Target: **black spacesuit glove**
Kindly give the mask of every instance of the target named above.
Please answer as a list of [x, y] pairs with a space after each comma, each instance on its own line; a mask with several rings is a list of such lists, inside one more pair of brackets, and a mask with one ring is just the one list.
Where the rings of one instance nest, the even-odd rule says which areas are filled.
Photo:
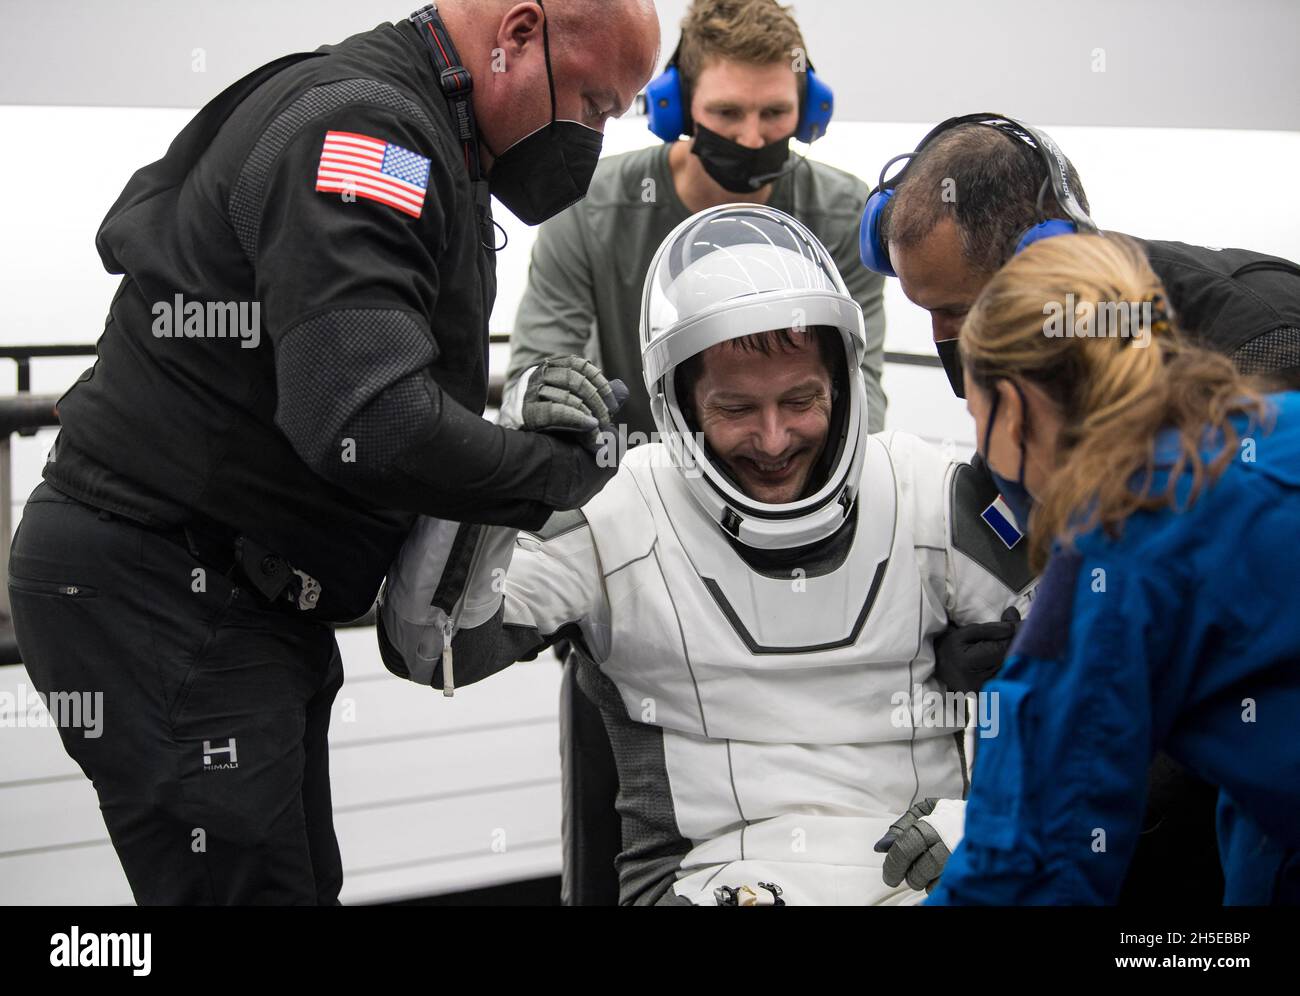
[[986, 682], [996, 676], [1000, 670], [1021, 620], [1019, 613], [1013, 606], [1003, 612], [1002, 621], [951, 627], [935, 641], [936, 675], [950, 690], [958, 692], [978, 692]]

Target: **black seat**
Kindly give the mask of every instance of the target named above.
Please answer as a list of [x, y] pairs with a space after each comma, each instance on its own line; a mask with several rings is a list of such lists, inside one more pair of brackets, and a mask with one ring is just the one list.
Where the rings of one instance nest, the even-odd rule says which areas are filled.
[[556, 648], [564, 657], [560, 702], [560, 732], [562, 775], [562, 865], [561, 903], [569, 906], [611, 906], [619, 904], [619, 882], [615, 861], [621, 849], [621, 824], [616, 808], [618, 779], [612, 750], [600, 712], [578, 685], [574, 653], [568, 646]]

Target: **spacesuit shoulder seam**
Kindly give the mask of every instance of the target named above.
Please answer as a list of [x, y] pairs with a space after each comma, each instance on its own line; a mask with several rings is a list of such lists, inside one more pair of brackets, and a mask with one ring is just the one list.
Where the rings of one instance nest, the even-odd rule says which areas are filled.
[[610, 569], [602, 572], [602, 580], [607, 579], [614, 574], [640, 561], [648, 558], [653, 555], [657, 546], [657, 536], [645, 552], [629, 559]]
[[645, 558], [654, 549], [657, 533], [652, 508], [638, 479], [638, 461], [625, 459], [614, 477], [583, 509], [600, 562], [614, 561], [619, 565], [601, 572], [605, 579], [632, 563]]
[[[934, 446], [912, 433], [895, 430], [875, 434], [885, 447], [892, 468], [897, 502], [909, 504], [911, 528], [911, 545], [918, 549], [937, 549], [941, 546], [947, 548], [948, 506], [947, 489], [953, 464], [939, 453]], [[933, 493], [928, 486], [932, 477], [937, 486]], [[936, 529], [933, 520], [937, 514], [939, 521]]]

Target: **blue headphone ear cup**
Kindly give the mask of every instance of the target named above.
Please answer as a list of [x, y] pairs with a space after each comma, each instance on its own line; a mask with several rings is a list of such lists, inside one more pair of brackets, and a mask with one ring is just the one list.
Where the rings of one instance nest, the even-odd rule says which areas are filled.
[[674, 142], [685, 133], [685, 111], [679, 69], [671, 64], [666, 70], [650, 82], [646, 88], [646, 109], [649, 130], [665, 142]]
[[834, 108], [834, 98], [832, 88], [818, 77], [814, 70], [810, 67], [805, 74], [805, 88], [802, 113], [795, 136], [799, 141], [808, 144], [825, 134], [831, 120]]
[[892, 188], [873, 192], [866, 203], [860, 227], [859, 240], [860, 255], [864, 265], [872, 271], [891, 277], [897, 276], [891, 264], [887, 248], [880, 240], [880, 222], [884, 209], [895, 193]]
[[1061, 219], [1049, 219], [1035, 225], [1023, 233], [1016, 246], [1013, 255], [1018, 254], [1030, 245], [1044, 239], [1067, 234], [1076, 234], [1078, 230], [1074, 222]]

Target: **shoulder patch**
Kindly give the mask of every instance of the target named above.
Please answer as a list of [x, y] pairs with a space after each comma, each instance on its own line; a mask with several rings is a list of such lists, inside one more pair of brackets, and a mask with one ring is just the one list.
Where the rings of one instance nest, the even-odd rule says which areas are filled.
[[330, 129], [326, 133], [317, 172], [315, 191], [335, 193], [373, 200], [416, 218], [421, 216], [430, 172], [430, 159], [378, 137]]
[[1028, 543], [1021, 539], [991, 477], [983, 467], [961, 464], [953, 475], [951, 487], [951, 544], [1017, 593], [1024, 590], [1034, 578], [1028, 562]]
[[580, 509], [557, 511], [536, 531], [524, 531], [544, 542], [552, 540], [567, 533], [583, 527], [587, 522], [586, 517]]
[[302, 94], [278, 115], [259, 137], [244, 162], [230, 193], [227, 212], [245, 255], [251, 261], [256, 259], [265, 188], [278, 155], [301, 128], [348, 104], [359, 103], [376, 105], [410, 118], [431, 134], [436, 133], [431, 121], [421, 107], [393, 86], [370, 79], [357, 78], [316, 85]]

